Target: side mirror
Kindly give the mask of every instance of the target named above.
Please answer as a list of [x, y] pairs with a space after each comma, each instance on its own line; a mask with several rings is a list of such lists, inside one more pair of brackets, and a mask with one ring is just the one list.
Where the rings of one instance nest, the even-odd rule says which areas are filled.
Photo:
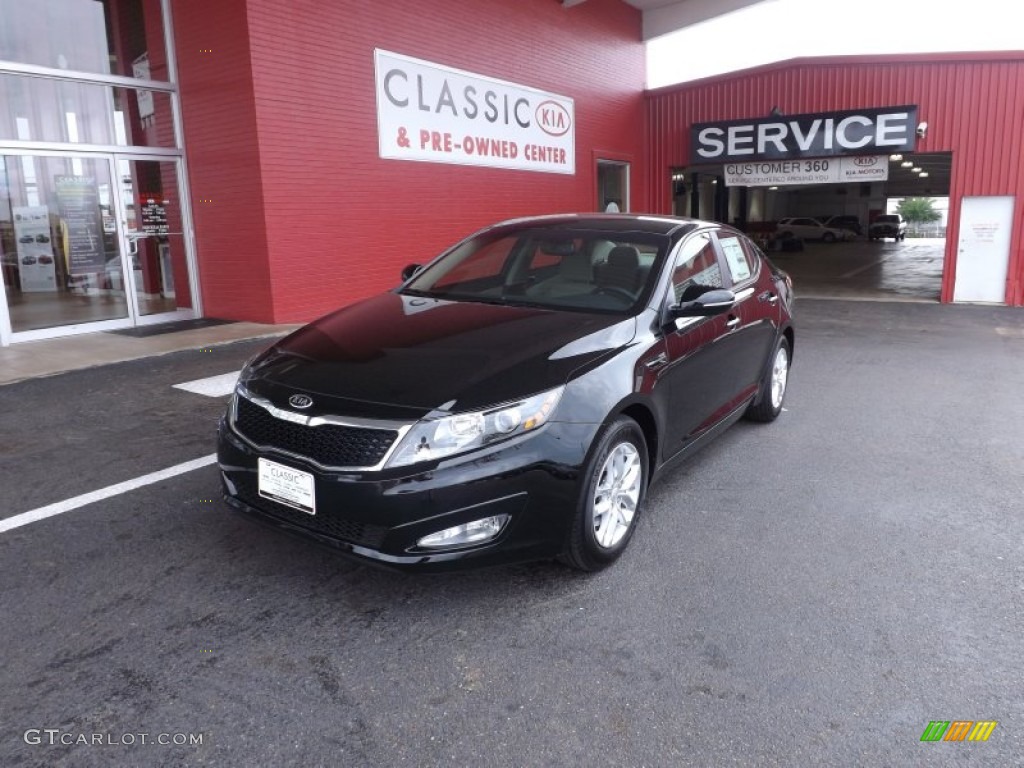
[[686, 317], [703, 317], [714, 316], [726, 312], [736, 304], [736, 296], [732, 291], [723, 289], [710, 289], [691, 301], [682, 302], [670, 308], [669, 312], [673, 318]]
[[404, 282], [410, 279], [423, 269], [422, 265], [413, 263], [404, 267], [401, 272], [401, 280]]

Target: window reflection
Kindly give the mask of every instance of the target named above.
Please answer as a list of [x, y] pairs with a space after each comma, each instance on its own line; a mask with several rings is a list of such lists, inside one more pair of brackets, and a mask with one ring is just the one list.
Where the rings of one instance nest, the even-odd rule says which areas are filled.
[[163, 35], [163, 20], [159, 0], [0, 0], [0, 60], [67, 70], [159, 80], [169, 80]]
[[123, 146], [175, 147], [171, 96], [166, 92], [121, 88], [78, 82], [19, 75], [0, 75], [0, 103], [7, 107], [0, 111], [0, 139]]

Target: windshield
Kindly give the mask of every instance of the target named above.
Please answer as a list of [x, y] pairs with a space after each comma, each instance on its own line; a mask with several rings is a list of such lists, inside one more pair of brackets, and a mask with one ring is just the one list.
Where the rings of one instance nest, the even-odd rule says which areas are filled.
[[558, 228], [530, 227], [524, 229], [488, 231], [461, 243], [413, 278], [401, 289], [402, 293], [449, 300], [476, 301], [580, 311], [623, 313], [637, 308], [648, 296], [668, 243], [668, 237], [648, 233]]

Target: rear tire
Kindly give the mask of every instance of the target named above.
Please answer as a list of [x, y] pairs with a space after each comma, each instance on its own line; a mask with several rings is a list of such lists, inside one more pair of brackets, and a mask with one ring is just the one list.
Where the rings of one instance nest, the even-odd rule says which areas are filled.
[[749, 420], [766, 423], [774, 421], [782, 411], [784, 399], [788, 383], [788, 379], [791, 357], [791, 352], [789, 342], [785, 337], [781, 337], [773, 353], [771, 365], [762, 382], [755, 403], [750, 406], [745, 415]]
[[824, 243], [832, 243], [836, 241], [835, 235], [829, 232], [824, 234], [823, 239]]
[[647, 490], [649, 467], [645, 437], [638, 424], [628, 417], [619, 416], [604, 429], [597, 439], [596, 447], [584, 470], [583, 483], [567, 545], [560, 559], [569, 566], [582, 571], [591, 572], [600, 570], [614, 562], [626, 548], [634, 533]]

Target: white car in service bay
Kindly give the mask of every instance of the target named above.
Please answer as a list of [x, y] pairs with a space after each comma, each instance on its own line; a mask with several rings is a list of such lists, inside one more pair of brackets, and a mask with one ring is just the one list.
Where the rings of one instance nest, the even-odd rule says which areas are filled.
[[777, 232], [779, 237], [784, 238], [794, 237], [809, 240], [820, 240], [826, 242], [844, 241], [852, 238], [853, 234], [849, 230], [826, 226], [817, 219], [809, 217], [793, 217], [781, 219], [777, 225]]

